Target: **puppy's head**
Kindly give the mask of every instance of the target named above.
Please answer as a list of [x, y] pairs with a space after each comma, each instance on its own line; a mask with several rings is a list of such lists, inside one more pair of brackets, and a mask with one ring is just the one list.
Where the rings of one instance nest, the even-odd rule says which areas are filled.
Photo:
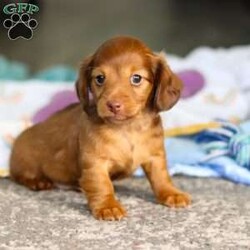
[[140, 40], [129, 37], [118, 37], [109, 40], [99, 47], [93, 55], [84, 60], [81, 66], [78, 79], [76, 86], [78, 96], [83, 105], [86, 112], [90, 115], [94, 108], [97, 112], [98, 116], [107, 121], [114, 122], [121, 122], [132, 118], [147, 109], [153, 110], [157, 112], [170, 109], [177, 101], [180, 95], [181, 87], [181, 82], [172, 72], [165, 62], [164, 58], [156, 55], [144, 44]]

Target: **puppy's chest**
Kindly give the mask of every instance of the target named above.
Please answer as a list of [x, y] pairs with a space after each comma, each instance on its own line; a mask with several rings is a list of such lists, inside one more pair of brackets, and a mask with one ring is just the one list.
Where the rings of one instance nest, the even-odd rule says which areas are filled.
[[151, 153], [150, 146], [150, 137], [139, 131], [134, 131], [136, 132], [129, 133], [125, 132], [121, 134], [120, 139], [121, 140], [117, 141], [116, 150], [114, 151], [115, 155], [111, 155], [114, 160], [114, 165], [115, 169], [119, 172], [123, 172], [124, 175], [128, 175], [132, 172], [141, 164], [149, 160]]
[[150, 155], [148, 148], [144, 145], [143, 140], [144, 139], [139, 138], [133, 139], [135, 138], [129, 138], [123, 137], [123, 141], [122, 139], [119, 144], [116, 145], [116, 150], [114, 150], [112, 155], [110, 155], [110, 158], [112, 158], [113, 165], [111, 166], [110, 173], [112, 179], [118, 179], [131, 175], [137, 167], [148, 159]]
[[149, 161], [153, 155], [157, 154], [158, 151], [162, 149], [163, 145], [162, 146], [163, 130], [158, 116], [155, 120], [148, 116], [148, 119], [140, 120], [138, 122], [132, 123], [127, 126], [122, 127], [115, 129], [107, 130], [108, 132], [105, 137], [110, 139], [108, 140], [102, 140], [106, 142], [103, 146], [102, 157], [108, 159], [112, 163], [110, 167], [110, 174], [116, 178], [119, 178], [116, 176], [125, 176], [129, 175], [140, 165]]
[[130, 142], [131, 144], [131, 158], [133, 162], [133, 165], [138, 165], [148, 160], [149, 157], [150, 159], [151, 151], [151, 147], [149, 146], [151, 142], [151, 138], [146, 136], [141, 136], [141, 137], [137, 135], [135, 138], [131, 138]]

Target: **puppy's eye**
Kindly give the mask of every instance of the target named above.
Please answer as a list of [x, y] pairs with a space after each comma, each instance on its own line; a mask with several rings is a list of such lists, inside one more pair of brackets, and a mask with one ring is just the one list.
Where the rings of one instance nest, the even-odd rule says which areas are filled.
[[99, 75], [95, 77], [95, 80], [96, 84], [100, 86], [103, 85], [103, 84], [105, 80], [105, 76], [103, 75]]
[[138, 75], [139, 74], [135, 74], [131, 76], [130, 80], [132, 85], [136, 85], [137, 86], [141, 84], [143, 79], [142, 76]]

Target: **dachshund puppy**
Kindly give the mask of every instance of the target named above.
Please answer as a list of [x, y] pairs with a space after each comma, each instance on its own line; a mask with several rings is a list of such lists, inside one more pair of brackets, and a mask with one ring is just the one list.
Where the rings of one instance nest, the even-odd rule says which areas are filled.
[[159, 203], [171, 207], [185, 207], [190, 204], [190, 196], [174, 187], [167, 171], [166, 155], [164, 149], [164, 136], [162, 124], [158, 112], [170, 109], [177, 101], [180, 95], [182, 85], [179, 79], [172, 72], [161, 56], [156, 55], [141, 41], [131, 37], [117, 37], [107, 41], [101, 45], [93, 55], [85, 59], [81, 65], [76, 88], [80, 103], [74, 104], [55, 114], [45, 121], [26, 130], [15, 140], [10, 160], [10, 173], [13, 180], [28, 187], [33, 190], [40, 190], [51, 189], [58, 183], [78, 186], [86, 195], [89, 207], [95, 218], [105, 220], [119, 220], [126, 215], [126, 211], [115, 197], [112, 180], [126, 177], [132, 174], [138, 166], [142, 167], [150, 183]]

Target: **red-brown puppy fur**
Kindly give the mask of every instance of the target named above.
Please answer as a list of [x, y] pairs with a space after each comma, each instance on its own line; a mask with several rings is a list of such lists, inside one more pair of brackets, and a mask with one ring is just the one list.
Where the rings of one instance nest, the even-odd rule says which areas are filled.
[[190, 196], [174, 187], [167, 171], [166, 157], [164, 149], [164, 136], [159, 111], [170, 109], [179, 98], [182, 85], [178, 78], [174, 75], [161, 57], [156, 55], [139, 40], [129, 37], [117, 37], [107, 41], [91, 56], [84, 60], [81, 66], [76, 87], [81, 104], [72, 105], [57, 113], [47, 120], [24, 131], [15, 142], [10, 161], [10, 169], [12, 179], [34, 190], [40, 190], [53, 188], [55, 183], [60, 183], [72, 185], [79, 185], [86, 195], [90, 209], [97, 219], [110, 220], [119, 220], [126, 215], [126, 211], [115, 197], [114, 190], [111, 180], [131, 175], [137, 167], [141, 165], [150, 183], [158, 201], [162, 204], [172, 207], [186, 207], [190, 202]]

